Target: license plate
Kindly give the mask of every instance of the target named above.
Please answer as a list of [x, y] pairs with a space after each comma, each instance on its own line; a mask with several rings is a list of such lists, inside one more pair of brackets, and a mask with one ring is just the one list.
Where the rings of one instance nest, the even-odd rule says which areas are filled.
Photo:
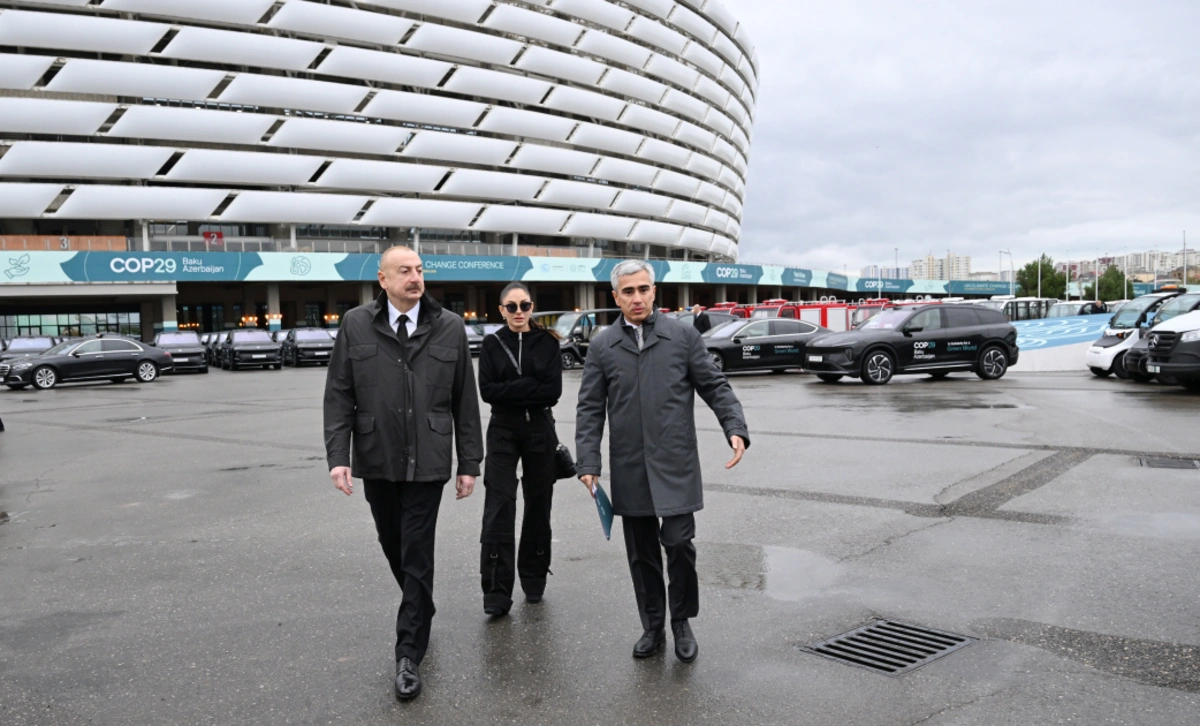
[[321, 356], [326, 356], [330, 355], [330, 351], [318, 351], [317, 350], [316, 355]]
[[814, 362], [818, 363], [823, 362], [823, 356], [817, 355], [811, 355], [807, 358], [809, 362]]
[[1161, 367], [1157, 365], [1147, 364], [1147, 372], [1154, 374], [1157, 374], [1161, 372]]
[[268, 357], [266, 354], [254, 354], [253, 353], [252, 358], [257, 359], [264, 359]]
[[188, 362], [191, 360], [187, 358], [177, 357], [175, 357], [174, 360], [181, 363], [184, 362]]

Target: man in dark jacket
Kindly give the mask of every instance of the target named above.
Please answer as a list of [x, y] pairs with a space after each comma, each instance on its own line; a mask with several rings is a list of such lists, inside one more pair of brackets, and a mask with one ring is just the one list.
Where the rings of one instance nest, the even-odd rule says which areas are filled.
[[696, 559], [694, 513], [703, 507], [702, 481], [693, 410], [696, 393], [714, 411], [735, 454], [726, 469], [737, 465], [750, 441], [742, 408], [724, 375], [717, 370], [694, 327], [654, 312], [654, 268], [648, 263], [635, 259], [618, 264], [611, 274], [615, 298], [623, 313], [622, 319], [592, 338], [582, 378], [577, 405], [577, 472], [590, 491], [601, 473], [601, 444], [607, 412], [610, 432], [610, 480], [614, 514], [621, 515], [629, 564], [644, 633], [634, 646], [634, 657], [649, 657], [664, 644], [667, 597], [663, 582], [662, 549], [666, 550], [670, 587], [670, 614], [677, 658], [692, 663], [699, 650], [688, 621], [698, 614], [699, 604]]
[[432, 597], [435, 529], [443, 488], [452, 475], [452, 438], [457, 452], [457, 499], [471, 495], [483, 455], [478, 395], [463, 321], [425, 294], [421, 258], [406, 247], [392, 247], [381, 256], [378, 278], [384, 291], [375, 302], [349, 310], [343, 320], [328, 367], [324, 406], [324, 423], [328, 465], [335, 487], [349, 496], [353, 491], [353, 478], [361, 478], [385, 555], [403, 594], [397, 617], [396, 694], [401, 700], [416, 697], [422, 688], [418, 667], [428, 647], [434, 605]]

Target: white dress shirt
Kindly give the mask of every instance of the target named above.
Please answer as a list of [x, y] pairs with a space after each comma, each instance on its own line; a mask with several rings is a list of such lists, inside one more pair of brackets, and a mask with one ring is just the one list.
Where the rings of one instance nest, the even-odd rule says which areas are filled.
[[388, 303], [389, 325], [398, 332], [397, 325], [399, 317], [403, 314], [408, 316], [407, 326], [407, 333], [410, 338], [415, 331], [417, 326], [417, 321], [420, 309], [420, 301], [407, 313], [401, 313], [392, 303], [389, 298]]

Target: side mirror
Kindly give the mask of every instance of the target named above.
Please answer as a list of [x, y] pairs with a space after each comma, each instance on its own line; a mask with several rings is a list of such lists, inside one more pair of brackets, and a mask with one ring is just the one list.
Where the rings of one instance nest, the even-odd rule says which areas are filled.
[[914, 333], [922, 332], [925, 328], [918, 326], [906, 326], [903, 330], [904, 335], [910, 335]]
[[738, 345], [742, 344], [743, 340], [743, 339], [739, 337], [736, 337], [732, 339], [732, 343], [736, 345]]
[[79, 358], [81, 354], [77, 351], [72, 351], [71, 356], [71, 357], [75, 358]]

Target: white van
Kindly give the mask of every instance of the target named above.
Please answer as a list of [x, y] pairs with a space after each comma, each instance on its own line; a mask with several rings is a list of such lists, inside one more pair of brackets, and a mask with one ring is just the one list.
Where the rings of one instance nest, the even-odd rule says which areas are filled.
[[1155, 327], [1149, 334], [1149, 358], [1146, 365], [1147, 372], [1158, 376], [1162, 383], [1176, 383], [1192, 391], [1200, 391], [1200, 311], [1194, 311], [1166, 321]]
[[1124, 365], [1124, 354], [1138, 341], [1159, 307], [1167, 300], [1182, 294], [1185, 290], [1180, 289], [1153, 293], [1138, 297], [1123, 307], [1112, 318], [1102, 337], [1089, 348], [1086, 354], [1086, 364], [1093, 374], [1099, 377], [1106, 377], [1113, 374], [1122, 379], [1129, 379], [1129, 374]]

